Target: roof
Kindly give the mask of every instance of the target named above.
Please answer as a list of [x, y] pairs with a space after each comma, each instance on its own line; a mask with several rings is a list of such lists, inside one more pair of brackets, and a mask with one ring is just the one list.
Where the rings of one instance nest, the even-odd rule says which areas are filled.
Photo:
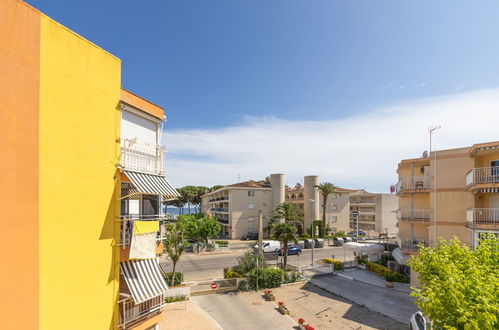
[[161, 120], [164, 120], [164, 108], [161, 107], [133, 93], [122, 88], [121, 91], [121, 95], [120, 100], [148, 114]]
[[[357, 190], [348, 189], [344, 188], [337, 188], [337, 191], [340, 192], [347, 193], [356, 192]], [[303, 191], [304, 187], [295, 188], [297, 187], [293, 188], [286, 189], [286, 192], [296, 192]]]
[[240, 182], [242, 183], [237, 183], [225, 186], [226, 187], [234, 187], [253, 188], [271, 188], [270, 184], [266, 184], [252, 180], [248, 180], [250, 181]]
[[491, 142], [475, 144], [471, 147], [469, 151], [469, 155], [472, 156], [478, 151], [481, 150], [485, 150], [499, 148], [499, 141], [493, 141], [495, 142]]

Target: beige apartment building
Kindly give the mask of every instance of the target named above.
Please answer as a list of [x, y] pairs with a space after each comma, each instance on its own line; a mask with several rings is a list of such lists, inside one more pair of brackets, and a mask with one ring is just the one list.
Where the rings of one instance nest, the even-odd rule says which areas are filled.
[[[476, 247], [480, 236], [489, 231], [499, 235], [499, 141], [477, 144], [467, 147], [432, 152], [426, 157], [402, 160], [399, 164], [397, 171], [399, 179], [395, 189], [400, 203], [397, 215], [399, 226], [399, 243], [402, 251], [407, 254], [416, 254], [418, 244], [428, 245], [432, 246], [440, 237], [447, 240], [457, 236], [463, 243]], [[411, 282], [416, 280], [411, 275]]]
[[263, 215], [263, 226], [267, 228], [270, 216], [275, 207], [284, 201], [284, 194], [285, 186], [283, 174], [272, 174], [270, 177], [270, 184], [264, 184], [254, 181], [250, 181], [229, 185], [216, 190], [201, 197], [201, 211], [217, 219], [222, 228], [220, 236], [226, 238], [235, 239], [240, 238], [249, 232], [258, 232], [259, 209]]
[[[326, 225], [330, 227], [332, 232], [343, 231], [348, 232], [354, 229], [354, 220], [350, 213], [355, 210], [361, 212], [359, 219], [359, 228], [370, 235], [375, 235], [381, 233], [387, 233], [391, 236], [395, 236], [398, 233], [396, 212], [398, 208], [398, 200], [396, 195], [386, 194], [369, 193], [363, 189], [353, 190], [349, 189], [339, 188], [338, 191], [342, 195], [330, 195], [327, 200], [326, 215]], [[318, 203], [311, 202], [309, 198], [305, 198], [305, 191], [307, 188], [307, 180], [305, 180], [305, 187], [301, 187], [291, 188], [286, 190], [286, 201], [295, 204], [304, 211], [308, 202], [313, 208], [315, 203], [319, 208], [318, 215], [314, 220], [322, 220], [322, 216], [323, 210], [322, 206], [323, 196], [318, 190]], [[311, 219], [310, 217], [305, 217], [305, 223], [309, 227]], [[319, 181], [315, 175], [313, 181]]]
[[[360, 211], [359, 222], [359, 229], [364, 231], [369, 234], [376, 234], [385, 233], [389, 236], [395, 236], [398, 234], [397, 219], [396, 213], [398, 208], [398, 199], [396, 195], [389, 194], [373, 193], [368, 192], [363, 189], [359, 189], [349, 194], [350, 211]], [[350, 217], [350, 227], [354, 228], [354, 221], [353, 217]]]

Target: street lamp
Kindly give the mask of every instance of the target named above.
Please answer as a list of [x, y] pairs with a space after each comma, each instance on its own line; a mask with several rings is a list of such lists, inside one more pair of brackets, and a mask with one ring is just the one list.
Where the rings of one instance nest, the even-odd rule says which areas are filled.
[[[312, 220], [312, 227], [311, 225], [312, 236], [311, 253], [311, 264], [313, 268], [314, 262], [314, 247], [315, 243], [314, 238], [314, 234], [315, 230], [314, 225], [314, 220]], [[314, 199], [309, 199], [309, 201], [311, 205], [312, 208], [315, 201]]]

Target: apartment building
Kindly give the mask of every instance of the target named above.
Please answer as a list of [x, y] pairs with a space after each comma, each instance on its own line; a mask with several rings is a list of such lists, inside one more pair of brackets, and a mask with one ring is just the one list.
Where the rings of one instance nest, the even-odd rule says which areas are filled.
[[[305, 227], [309, 228], [314, 220], [323, 220], [323, 207], [322, 209], [323, 197], [321, 192], [314, 186], [319, 184], [319, 176], [306, 176], [304, 179], [304, 186], [286, 189], [285, 201], [294, 204], [304, 212], [304, 217]], [[326, 225], [330, 228], [332, 233], [339, 231], [350, 232], [350, 195], [354, 190], [339, 188], [340, 195], [329, 195], [326, 204]]]
[[[359, 222], [359, 228], [367, 233], [376, 234], [385, 233], [391, 236], [396, 236], [398, 232], [397, 223], [397, 218], [396, 213], [398, 209], [398, 199], [396, 195], [388, 194], [373, 193], [367, 192], [363, 188], [349, 194], [350, 207], [350, 211], [360, 211]], [[354, 228], [354, 220], [352, 216], [350, 218], [350, 227]]]
[[259, 212], [261, 209], [263, 216], [263, 226], [267, 227], [272, 212], [280, 203], [284, 202], [284, 190], [285, 186], [283, 174], [271, 174], [269, 184], [250, 181], [228, 185], [219, 189], [202, 196], [201, 201], [201, 211], [217, 219], [222, 228], [220, 236], [233, 239], [240, 238], [248, 232], [257, 232], [259, 223]]
[[[1, 261], [0, 286], [2, 327], [6, 329], [79, 329], [154, 328], [161, 317], [160, 302], [165, 288], [156, 259], [158, 215], [155, 207], [162, 200], [174, 197], [175, 193], [164, 178], [158, 142], [159, 124], [164, 120], [163, 109], [126, 91], [121, 89], [121, 64], [120, 60], [19, 0], [2, 0], [0, 4], [0, 63], [2, 87], [0, 93], [0, 180], [4, 187], [0, 196], [0, 204], [3, 214], [0, 224], [4, 236], [0, 243], [4, 253]], [[137, 271], [138, 267], [148, 270], [147, 275]], [[145, 144], [145, 150], [138, 149], [139, 144]]]
[[[402, 251], [407, 254], [416, 254], [419, 244], [432, 246], [440, 238], [447, 239], [458, 238], [464, 243], [476, 248], [480, 236], [487, 232], [492, 232], [499, 236], [499, 142], [489, 142], [466, 147], [432, 152], [424, 157], [403, 160], [399, 163], [397, 171], [399, 180], [396, 186], [396, 191], [399, 201], [399, 209], [397, 213], [399, 228], [399, 241]], [[411, 273], [411, 281], [417, 281]]]

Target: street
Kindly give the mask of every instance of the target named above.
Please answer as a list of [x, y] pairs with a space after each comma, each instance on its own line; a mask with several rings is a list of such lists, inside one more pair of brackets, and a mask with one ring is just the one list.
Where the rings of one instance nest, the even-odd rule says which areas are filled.
[[[238, 257], [243, 254], [246, 250], [230, 250], [211, 254], [206, 254], [184, 253], [177, 264], [177, 271], [184, 273], [184, 281], [202, 280], [216, 278], [223, 278], [223, 268], [236, 265]], [[341, 247], [325, 247], [323, 248], [314, 249], [314, 259], [325, 258], [330, 258], [334, 255], [336, 259], [343, 261], [344, 260], [353, 260], [353, 252], [345, 250]], [[295, 266], [304, 267], [311, 264], [311, 249], [304, 249], [301, 256], [288, 256], [288, 263]], [[165, 272], [171, 272], [172, 268], [171, 262], [167, 259], [161, 258], [159, 263]]]

